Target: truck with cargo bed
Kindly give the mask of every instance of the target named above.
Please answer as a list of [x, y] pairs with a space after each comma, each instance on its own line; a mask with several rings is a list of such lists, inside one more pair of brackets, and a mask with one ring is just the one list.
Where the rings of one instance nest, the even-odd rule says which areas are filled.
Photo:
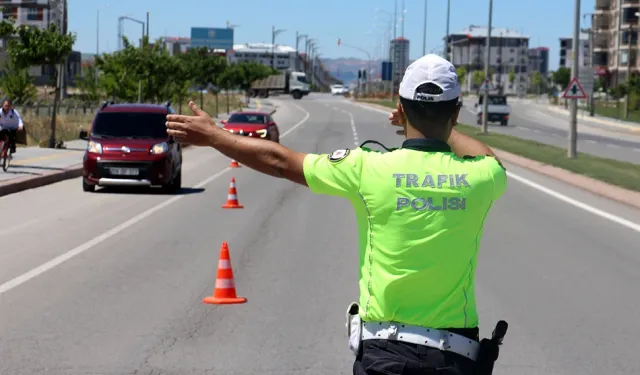
[[291, 94], [294, 99], [299, 99], [309, 94], [311, 90], [305, 73], [296, 71], [287, 71], [258, 80], [254, 81], [247, 94], [251, 97], [267, 98], [273, 93]]

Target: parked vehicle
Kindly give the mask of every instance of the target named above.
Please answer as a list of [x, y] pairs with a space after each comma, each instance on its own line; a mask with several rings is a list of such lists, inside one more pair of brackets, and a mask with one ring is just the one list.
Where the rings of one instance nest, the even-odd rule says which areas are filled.
[[83, 168], [82, 189], [87, 192], [93, 192], [96, 186], [141, 186], [150, 187], [159, 186], [170, 192], [177, 192], [181, 187], [182, 148], [180, 143], [166, 133], [166, 114], [175, 113], [168, 102], [163, 105], [155, 104], [116, 104], [105, 102], [94, 118], [89, 135], [86, 131], [81, 132], [80, 138], [89, 141], [83, 159]]
[[227, 120], [222, 120], [223, 128], [224, 129], [239, 135], [267, 139], [279, 143], [279, 129], [276, 123], [272, 117], [272, 113], [253, 111], [242, 111], [231, 114]]
[[[487, 122], [499, 122], [503, 126], [507, 126], [508, 124], [511, 108], [507, 103], [507, 98], [505, 95], [493, 94], [489, 94], [488, 99]], [[478, 101], [475, 105], [476, 110], [477, 124], [481, 126], [483, 119], [482, 120], [483, 102], [484, 95], [480, 94]]]
[[279, 74], [273, 75], [263, 79], [254, 82], [248, 92], [250, 97], [257, 97], [266, 98], [273, 93], [279, 93], [290, 94], [295, 99], [299, 99], [309, 94], [311, 90], [305, 73], [296, 71], [288, 71]]

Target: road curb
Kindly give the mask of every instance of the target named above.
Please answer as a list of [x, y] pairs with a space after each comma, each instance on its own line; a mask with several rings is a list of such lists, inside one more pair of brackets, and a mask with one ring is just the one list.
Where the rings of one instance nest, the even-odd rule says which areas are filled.
[[[612, 128], [623, 129], [631, 132], [632, 133], [640, 133], [640, 126], [636, 126], [619, 123], [615, 121], [594, 117], [584, 115], [580, 115], [580, 113], [578, 113], [577, 119], [586, 119]], [[548, 105], [547, 108], [548, 110], [568, 116], [570, 115], [569, 111], [563, 109], [553, 105]]]
[[640, 192], [634, 191], [610, 184], [579, 174], [560, 168], [529, 159], [498, 149], [490, 147], [501, 160], [517, 165], [521, 167], [555, 179], [594, 194], [640, 209]]
[[71, 167], [61, 170], [44, 174], [39, 176], [18, 178], [10, 180], [5, 183], [0, 183], [0, 197], [22, 191], [39, 187], [82, 176], [83, 169], [82, 164], [78, 164]]
[[[492, 147], [491, 148], [501, 160], [503, 160], [548, 177], [552, 178], [596, 195], [601, 196], [632, 207], [640, 209], [640, 192], [627, 189], [585, 176], [560, 168], [533, 160]], [[387, 107], [373, 103], [353, 101], [354, 103], [371, 107], [373, 109], [391, 113], [391, 109]]]
[[[16, 193], [23, 191], [52, 184], [66, 180], [81, 177], [83, 172], [83, 164], [81, 163], [64, 169], [51, 172], [37, 176], [28, 176], [9, 180], [5, 182], [0, 182], [0, 197]], [[182, 144], [183, 149], [192, 147], [192, 145], [186, 144]]]

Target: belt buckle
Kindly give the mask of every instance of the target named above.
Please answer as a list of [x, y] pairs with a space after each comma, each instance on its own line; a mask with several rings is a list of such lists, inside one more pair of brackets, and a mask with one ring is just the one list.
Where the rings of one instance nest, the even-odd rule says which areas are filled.
[[395, 324], [391, 324], [388, 329], [388, 339], [391, 340], [397, 340], [397, 334], [398, 336], [397, 327]]

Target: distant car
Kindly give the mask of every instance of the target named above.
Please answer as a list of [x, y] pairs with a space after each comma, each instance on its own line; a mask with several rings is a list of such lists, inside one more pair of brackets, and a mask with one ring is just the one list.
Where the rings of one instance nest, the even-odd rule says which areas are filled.
[[333, 95], [343, 95], [348, 92], [348, 90], [345, 86], [341, 85], [331, 85], [330, 87], [332, 96]]
[[[495, 94], [489, 94], [488, 99], [487, 122], [500, 122], [501, 126], [508, 126], [511, 108], [507, 103], [507, 98], [505, 95]], [[484, 95], [480, 95], [478, 99], [478, 103], [475, 104], [476, 112], [476, 120], [478, 125], [481, 125], [483, 121], [483, 101]]]
[[222, 120], [223, 129], [230, 131], [232, 133], [244, 136], [267, 139], [279, 143], [279, 129], [271, 113], [255, 111], [243, 111], [232, 113], [227, 120]]
[[157, 104], [114, 104], [105, 102], [95, 116], [89, 133], [83, 131], [80, 138], [89, 141], [83, 160], [83, 171], [82, 186], [84, 191], [93, 192], [96, 186], [144, 186], [148, 187], [159, 186], [170, 192], [175, 192], [181, 189], [182, 148], [180, 143], [166, 133], [166, 114], [175, 113], [168, 102], [163, 105]]

